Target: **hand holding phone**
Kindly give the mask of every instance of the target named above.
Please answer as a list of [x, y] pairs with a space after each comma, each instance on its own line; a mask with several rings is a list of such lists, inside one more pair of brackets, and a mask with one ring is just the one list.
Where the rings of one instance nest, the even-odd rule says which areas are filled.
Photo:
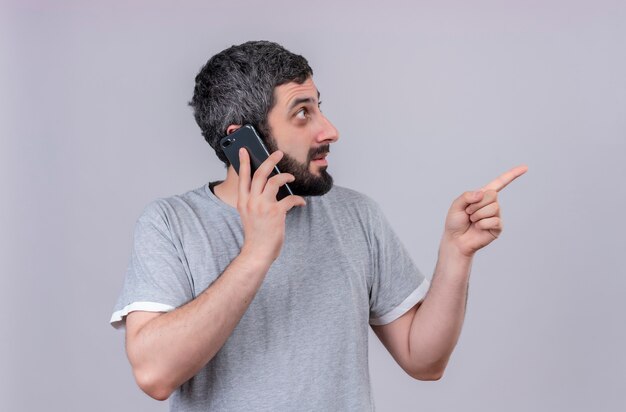
[[[252, 175], [256, 172], [261, 165], [270, 155], [260, 136], [252, 125], [244, 125], [234, 132], [221, 139], [220, 144], [222, 149], [238, 175], [240, 167], [239, 155], [239, 151], [242, 147], [246, 149], [249, 155]], [[291, 189], [286, 183], [279, 188], [277, 195], [277, 200], [281, 200], [286, 197], [293, 194]], [[278, 168], [275, 164], [269, 176], [270, 178], [280, 173]]]
[[244, 242], [240, 253], [249, 256], [253, 261], [263, 263], [268, 266], [278, 257], [284, 241], [285, 231], [285, 221], [287, 212], [295, 206], [302, 206], [306, 204], [303, 198], [295, 195], [291, 195], [277, 202], [276, 196], [280, 187], [284, 187], [286, 183], [294, 180], [293, 174], [281, 173], [268, 177], [284, 154], [279, 151], [272, 153], [260, 166], [251, 178], [251, 160], [246, 149], [242, 147], [239, 152], [240, 165], [237, 208], [239, 212], [244, 232]]

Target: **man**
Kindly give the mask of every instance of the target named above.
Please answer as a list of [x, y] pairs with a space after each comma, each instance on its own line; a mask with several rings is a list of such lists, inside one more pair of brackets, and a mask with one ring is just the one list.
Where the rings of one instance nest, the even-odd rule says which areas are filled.
[[[126, 326], [126, 350], [139, 387], [155, 399], [171, 399], [171, 410], [361, 411], [374, 409], [368, 372], [367, 329], [369, 324], [400, 366], [416, 380], [440, 379], [459, 336], [463, 320], [471, 262], [474, 253], [497, 237], [502, 229], [496, 192], [525, 171], [525, 166], [513, 169], [475, 193], [467, 192], [453, 202], [447, 217], [432, 284], [419, 272], [374, 201], [354, 191], [333, 185], [326, 156], [340, 135], [321, 111], [319, 97], [307, 60], [271, 42], [250, 42], [224, 50], [210, 59], [197, 76], [192, 105], [202, 134], [228, 168], [224, 182], [213, 182], [187, 193], [151, 202], [139, 218], [135, 229], [134, 247], [124, 286], [111, 320], [114, 326]], [[249, 153], [241, 149], [239, 176], [219, 148], [219, 139], [245, 124], [252, 124], [260, 131], [272, 154], [251, 177]], [[276, 192], [287, 182], [296, 194], [277, 201]], [[275, 164], [284, 173], [268, 178]]]

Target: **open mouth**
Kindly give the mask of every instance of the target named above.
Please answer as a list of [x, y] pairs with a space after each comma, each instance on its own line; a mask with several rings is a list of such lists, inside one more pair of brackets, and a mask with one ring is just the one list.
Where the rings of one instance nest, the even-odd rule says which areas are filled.
[[326, 157], [328, 154], [327, 152], [315, 156], [312, 160], [313, 163], [320, 166], [323, 166], [328, 164], [326, 158]]

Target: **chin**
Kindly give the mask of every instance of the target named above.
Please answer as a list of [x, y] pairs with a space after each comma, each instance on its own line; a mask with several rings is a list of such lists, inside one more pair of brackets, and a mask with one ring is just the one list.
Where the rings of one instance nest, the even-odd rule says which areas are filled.
[[309, 170], [310, 173], [316, 176], [321, 176], [323, 172], [324, 172], [327, 170], [328, 166], [324, 165], [326, 166], [322, 166], [318, 167], [313, 166], [312, 170]]
[[302, 196], [321, 196], [330, 191], [333, 186], [333, 177], [324, 171], [319, 175], [309, 173], [309, 177], [310, 178], [298, 181], [297, 177], [295, 181], [289, 184], [294, 193], [294, 194]]

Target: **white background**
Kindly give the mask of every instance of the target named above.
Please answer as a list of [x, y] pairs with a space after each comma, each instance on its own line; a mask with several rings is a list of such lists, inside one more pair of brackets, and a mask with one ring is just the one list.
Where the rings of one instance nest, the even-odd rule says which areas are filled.
[[312, 2], [308, 1], [216, 2], [202, 1], [49, 2], [17, 1], [0, 3], [0, 241], [1, 409], [9, 411], [166, 411], [168, 405], [150, 399], [135, 386], [125, 354], [123, 335], [107, 324], [129, 260], [134, 221], [149, 200], [183, 192], [224, 176], [224, 169], [202, 137], [188, 106], [196, 73], [210, 56], [229, 46], [253, 39], [271, 39], [308, 58], [323, 99], [323, 110], [340, 130], [341, 138], [331, 149], [329, 170], [338, 184], [362, 191], [378, 201], [423, 273], [432, 276], [446, 212], [452, 201], [464, 191], [478, 188], [513, 166], [526, 162], [530, 170], [500, 193], [504, 230], [500, 238], [478, 254], [473, 266], [467, 315], [461, 339], [440, 382], [417, 382], [403, 372], [372, 333], [370, 337], [370, 368], [377, 408], [381, 411], [626, 411], [625, 251], [626, 101], [626, 3], [619, 1], [522, 1]]

